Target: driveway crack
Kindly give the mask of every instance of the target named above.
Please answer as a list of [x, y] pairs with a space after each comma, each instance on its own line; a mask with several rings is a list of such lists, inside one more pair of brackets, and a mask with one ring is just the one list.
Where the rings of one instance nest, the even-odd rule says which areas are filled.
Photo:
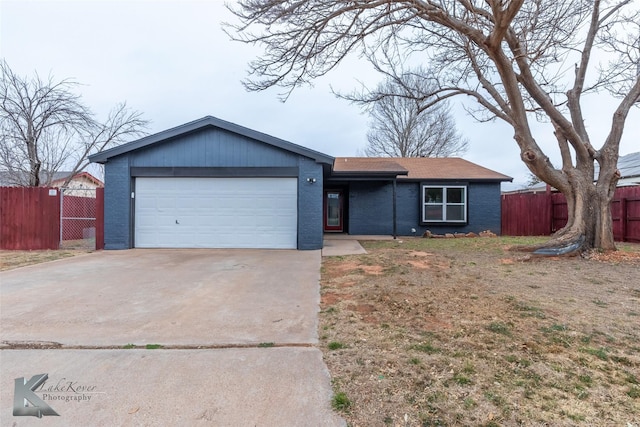
[[219, 349], [231, 349], [258, 348], [262, 349], [271, 348], [304, 347], [316, 347], [316, 344], [310, 343], [267, 343], [258, 343], [236, 344], [232, 343], [222, 344], [200, 344], [196, 345], [182, 344], [173, 345], [153, 344], [151, 349], [148, 344], [138, 345], [133, 344], [119, 345], [66, 345], [61, 343], [49, 341], [0, 341], [0, 350], [159, 350], [196, 350]]

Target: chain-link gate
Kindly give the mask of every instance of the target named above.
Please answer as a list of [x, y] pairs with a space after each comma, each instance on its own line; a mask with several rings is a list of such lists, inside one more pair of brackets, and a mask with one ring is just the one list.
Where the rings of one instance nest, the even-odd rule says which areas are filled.
[[69, 249], [95, 249], [96, 225], [96, 212], [97, 202], [95, 189], [62, 188], [60, 191], [60, 248]]

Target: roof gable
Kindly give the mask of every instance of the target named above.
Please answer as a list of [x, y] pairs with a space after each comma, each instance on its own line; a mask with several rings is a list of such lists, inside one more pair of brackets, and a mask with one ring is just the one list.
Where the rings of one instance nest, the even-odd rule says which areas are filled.
[[333, 164], [334, 158], [324, 154], [295, 144], [242, 126], [210, 116], [207, 116], [200, 119], [130, 142], [95, 154], [89, 157], [90, 162], [103, 163], [107, 162], [111, 158], [154, 145], [165, 143], [180, 136], [210, 127], [214, 127], [234, 133], [272, 146], [290, 152], [312, 159], [319, 163], [324, 163], [329, 165]]
[[335, 159], [334, 166], [334, 172], [338, 174], [361, 174], [381, 172], [396, 173], [398, 180], [471, 180], [504, 181], [512, 181], [511, 177], [507, 176], [460, 158], [372, 158], [350, 157], [340, 157]]

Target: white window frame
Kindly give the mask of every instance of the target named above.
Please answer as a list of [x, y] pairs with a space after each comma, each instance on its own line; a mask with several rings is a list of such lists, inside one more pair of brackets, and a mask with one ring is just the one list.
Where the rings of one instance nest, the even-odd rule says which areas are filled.
[[[467, 223], [468, 201], [468, 185], [443, 185], [421, 184], [421, 215], [422, 223], [452, 223], [465, 224]], [[464, 189], [463, 202], [461, 203], [447, 203], [447, 189]], [[443, 199], [441, 203], [427, 203], [425, 200], [426, 191], [429, 189], [441, 189], [442, 191]], [[441, 206], [442, 210], [442, 220], [425, 219], [425, 206]], [[463, 206], [463, 219], [449, 220], [446, 215], [447, 211], [446, 206]]]

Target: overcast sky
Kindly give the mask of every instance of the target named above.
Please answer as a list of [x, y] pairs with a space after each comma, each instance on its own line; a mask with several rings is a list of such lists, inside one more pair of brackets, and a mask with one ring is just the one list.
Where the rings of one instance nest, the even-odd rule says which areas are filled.
[[[85, 103], [101, 118], [117, 103], [124, 101], [151, 121], [149, 132], [154, 133], [209, 115], [245, 126], [333, 156], [355, 156], [365, 147], [368, 118], [359, 108], [335, 97], [330, 88], [347, 92], [357, 87], [359, 79], [373, 85], [380, 79], [365, 62], [353, 57], [327, 76], [316, 81], [314, 87], [297, 89], [285, 104], [278, 100], [278, 88], [258, 93], [245, 91], [241, 83], [250, 60], [260, 54], [260, 48], [231, 41], [221, 28], [221, 22], [234, 20], [221, 1], [58, 1], [0, 0], [0, 54], [15, 72], [24, 76], [38, 72], [43, 78], [52, 75], [57, 79], [71, 78], [83, 84], [79, 89]], [[528, 180], [528, 171], [521, 161], [511, 128], [501, 123], [475, 123], [459, 105], [454, 105], [454, 112], [458, 129], [470, 142], [470, 147], [464, 158], [515, 178], [514, 184], [506, 187], [522, 186]], [[587, 125], [597, 149], [606, 135], [615, 104], [601, 98], [591, 103], [588, 109]], [[640, 150], [640, 112], [635, 108], [628, 119], [621, 147], [621, 155]], [[552, 133], [546, 126], [539, 126], [536, 138], [555, 164], [561, 164]]]

